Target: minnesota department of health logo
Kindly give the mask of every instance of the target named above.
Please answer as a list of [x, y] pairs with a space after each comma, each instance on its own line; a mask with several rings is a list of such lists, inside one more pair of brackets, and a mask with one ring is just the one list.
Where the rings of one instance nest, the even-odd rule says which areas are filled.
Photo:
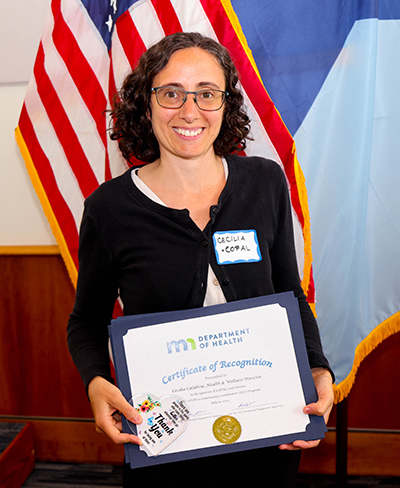
[[195, 350], [196, 348], [196, 344], [194, 340], [190, 338], [189, 338], [185, 340], [184, 339], [176, 340], [170, 341], [172, 342], [167, 342], [167, 346], [168, 354], [172, 354], [174, 352], [178, 353], [181, 352], [181, 347], [183, 351], [188, 351], [189, 349], [189, 345], [191, 346], [191, 350]]

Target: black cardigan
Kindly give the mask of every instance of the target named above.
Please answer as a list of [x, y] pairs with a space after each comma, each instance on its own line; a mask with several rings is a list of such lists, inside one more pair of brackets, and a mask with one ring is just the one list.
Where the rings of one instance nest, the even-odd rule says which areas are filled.
[[[230, 155], [226, 158], [229, 170], [228, 180], [217, 205], [210, 208], [210, 221], [202, 232], [190, 218], [188, 210], [176, 210], [158, 204], [147, 197], [132, 183], [131, 170], [103, 184], [86, 200], [80, 233], [79, 274], [75, 305], [68, 324], [68, 339], [69, 349], [86, 387], [94, 376], [99, 375], [111, 381], [108, 348], [108, 330], [117, 296], [121, 298], [125, 315], [140, 314], [202, 307], [205, 296], [209, 263], [215, 272], [227, 301], [244, 299], [292, 290], [299, 302], [310, 366], [330, 368], [323, 353], [318, 328], [300, 285], [294, 245], [290, 202], [284, 173], [276, 163], [259, 157], [242, 157]], [[260, 261], [218, 265], [213, 240], [216, 231], [256, 230], [261, 256]]]

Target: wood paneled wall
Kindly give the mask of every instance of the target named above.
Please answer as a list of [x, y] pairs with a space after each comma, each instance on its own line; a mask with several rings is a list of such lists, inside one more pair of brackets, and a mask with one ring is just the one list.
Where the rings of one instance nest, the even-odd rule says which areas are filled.
[[60, 256], [0, 256], [0, 278], [1, 302], [0, 311], [0, 381], [2, 392], [0, 403], [0, 415], [55, 417], [91, 417], [91, 409], [79, 376], [69, 354], [66, 341], [66, 329], [68, 318], [74, 304], [74, 290]]
[[[110, 444], [104, 435], [95, 433], [90, 405], [86, 396], [82, 382], [69, 355], [66, 340], [66, 326], [74, 301], [74, 290], [60, 255], [21, 255], [0, 255], [0, 421], [29, 421], [34, 428], [37, 458], [42, 460], [88, 462], [122, 462], [123, 448]], [[400, 475], [400, 468], [392, 463], [393, 455], [400, 459], [400, 373], [396, 363], [400, 356], [400, 333], [385, 341], [363, 361], [349, 398], [349, 427], [360, 429], [387, 429], [392, 433], [368, 433], [370, 445], [363, 433], [351, 433], [349, 440], [349, 453], [353, 453], [354, 462], [349, 460], [349, 472], [368, 475], [373, 467], [380, 465], [385, 474]], [[334, 472], [334, 433], [330, 432], [320, 448], [314, 452], [307, 453], [302, 462], [302, 469], [309, 472]], [[357, 443], [368, 446], [369, 457], [357, 458], [359, 451]], [[328, 425], [335, 428], [335, 409]], [[384, 444], [390, 451], [390, 455], [381, 453]], [[323, 454], [325, 462], [320, 462]]]

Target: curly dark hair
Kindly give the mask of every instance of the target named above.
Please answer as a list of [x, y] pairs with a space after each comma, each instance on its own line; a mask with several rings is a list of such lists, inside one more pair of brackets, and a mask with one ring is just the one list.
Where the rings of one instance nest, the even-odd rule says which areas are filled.
[[121, 89], [116, 95], [111, 115], [113, 124], [110, 130], [110, 136], [112, 140], [117, 140], [121, 151], [125, 159], [129, 162], [133, 157], [143, 162], [152, 162], [160, 157], [159, 144], [153, 132], [151, 121], [148, 116], [150, 109], [150, 92], [154, 77], [166, 67], [172, 55], [178, 50], [195, 47], [200, 48], [214, 56], [220, 64], [224, 72], [226, 85], [225, 90], [230, 94], [226, 97], [223, 120], [219, 135], [214, 142], [214, 150], [217, 156], [224, 156], [229, 153], [234, 153], [246, 149], [246, 139], [250, 139], [250, 120], [243, 106], [244, 99], [242, 94], [237, 86], [239, 79], [235, 66], [227, 50], [219, 43], [198, 33], [176, 33], [166, 37], [148, 49], [140, 58], [137, 66], [125, 79]]

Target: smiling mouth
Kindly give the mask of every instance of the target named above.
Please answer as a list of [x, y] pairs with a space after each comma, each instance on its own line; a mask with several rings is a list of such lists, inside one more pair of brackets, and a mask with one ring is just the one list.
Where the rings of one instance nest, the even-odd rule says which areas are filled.
[[175, 132], [176, 132], [180, 135], [182, 135], [188, 137], [194, 137], [199, 135], [204, 129], [202, 128], [195, 130], [182, 129], [178, 128], [174, 128]]

